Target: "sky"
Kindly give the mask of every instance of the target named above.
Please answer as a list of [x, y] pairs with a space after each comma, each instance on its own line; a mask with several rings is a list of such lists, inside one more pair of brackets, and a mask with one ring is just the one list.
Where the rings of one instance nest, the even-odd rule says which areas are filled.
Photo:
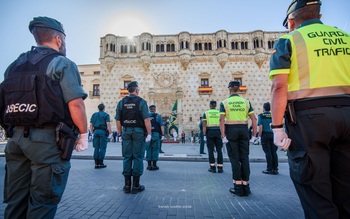
[[[66, 31], [67, 57], [72, 60], [78, 65], [99, 63], [100, 45], [100, 38], [108, 34], [113, 34], [117, 36], [137, 36], [146, 31], [152, 35], [175, 34], [185, 31], [192, 33], [213, 33], [223, 29], [229, 32], [248, 32], [256, 30], [271, 31], [282, 31], [286, 30], [282, 25], [286, 12], [291, 0], [245, 0], [241, 1], [233, 0], [62, 0], [58, 1], [46, 0], [0, 0], [0, 28], [1, 32], [0, 45], [1, 56], [0, 63], [0, 81], [3, 81], [3, 73], [9, 64], [23, 52], [30, 50], [31, 46], [36, 45], [33, 37], [27, 27], [33, 17], [44, 16], [55, 18], [63, 24]], [[323, 0], [321, 11], [322, 15], [322, 21], [326, 24], [333, 25], [350, 33], [350, 0]]]

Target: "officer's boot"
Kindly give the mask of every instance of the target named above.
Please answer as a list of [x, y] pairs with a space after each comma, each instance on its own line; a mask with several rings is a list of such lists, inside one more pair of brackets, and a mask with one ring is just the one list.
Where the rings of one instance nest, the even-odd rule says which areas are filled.
[[210, 165], [210, 168], [208, 170], [209, 172], [216, 173], [216, 169], [215, 165]]
[[243, 185], [243, 195], [245, 196], [249, 196], [247, 195], [251, 194], [251, 192], [249, 184], [245, 185]]
[[218, 166], [218, 173], [223, 173], [223, 166]]
[[130, 193], [131, 189], [131, 176], [124, 176], [125, 180], [125, 186], [123, 187], [123, 191], [126, 193]]
[[152, 170], [152, 161], [148, 161], [147, 171], [148, 170]]
[[95, 169], [101, 168], [100, 167], [99, 160], [97, 159], [95, 159]]
[[99, 164], [100, 167], [98, 168], [105, 168], [108, 166], [103, 163], [103, 158], [102, 160], [98, 160], [100, 161]]
[[133, 176], [133, 182], [132, 191], [131, 189], [132, 194], [135, 194], [143, 191], [146, 188], [142, 185], [140, 185], [140, 176]]
[[153, 161], [153, 165], [152, 170], [158, 170], [160, 168], [156, 165], [157, 161]]
[[243, 196], [243, 186], [241, 185], [234, 184], [234, 188], [230, 188], [230, 192], [238, 196]]

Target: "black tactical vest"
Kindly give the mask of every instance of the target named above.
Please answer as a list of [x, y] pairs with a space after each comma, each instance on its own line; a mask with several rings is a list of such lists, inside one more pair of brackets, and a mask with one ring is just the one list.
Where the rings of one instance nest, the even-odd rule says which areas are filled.
[[3, 98], [0, 108], [2, 123], [6, 125], [19, 126], [38, 126], [46, 124], [55, 124], [61, 121], [71, 126], [73, 123], [69, 113], [68, 106], [64, 101], [60, 85], [58, 80], [53, 80], [46, 75], [47, 67], [54, 57], [61, 55], [60, 53], [52, 49], [46, 48], [33, 47], [31, 51], [22, 54], [11, 66], [8, 75], [1, 85], [1, 90]]
[[156, 118], [158, 114], [156, 113], [151, 113], [151, 131], [153, 132], [157, 132], [161, 134], [161, 128], [160, 124], [156, 121]]
[[141, 98], [137, 96], [133, 97], [128, 96], [123, 98], [122, 103], [121, 122], [122, 126], [125, 127], [136, 127], [145, 128], [144, 121], [142, 118], [141, 112], [139, 107], [140, 107]]

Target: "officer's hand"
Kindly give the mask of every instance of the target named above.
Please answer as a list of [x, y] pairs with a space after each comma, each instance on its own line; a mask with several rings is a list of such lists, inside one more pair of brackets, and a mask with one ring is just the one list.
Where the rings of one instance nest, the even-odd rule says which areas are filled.
[[260, 145], [261, 141], [261, 137], [258, 137], [258, 142]]
[[165, 138], [163, 135], [161, 138], [161, 140], [162, 142]]
[[86, 150], [88, 147], [88, 133], [83, 133], [85, 134], [80, 134], [80, 137], [77, 139], [76, 144], [74, 149], [78, 152], [80, 152]]
[[285, 132], [283, 128], [278, 128], [276, 129], [272, 129], [272, 130], [274, 134], [274, 144], [284, 150], [287, 150], [291, 142], [291, 139], [289, 139], [287, 134]]
[[110, 133], [108, 137], [108, 138], [112, 138], [113, 133]]
[[228, 143], [228, 141], [226, 137], [222, 138], [223, 145], [224, 144]]
[[122, 142], [122, 136], [119, 136], [118, 139], [119, 142]]
[[206, 136], [203, 136], [203, 137], [204, 142], [208, 141], [207, 140]]
[[146, 140], [145, 138], [145, 142], [150, 142], [151, 140], [151, 135], [147, 135]]
[[252, 137], [249, 142], [252, 143], [254, 143], [256, 139], [256, 137], [252, 136]]

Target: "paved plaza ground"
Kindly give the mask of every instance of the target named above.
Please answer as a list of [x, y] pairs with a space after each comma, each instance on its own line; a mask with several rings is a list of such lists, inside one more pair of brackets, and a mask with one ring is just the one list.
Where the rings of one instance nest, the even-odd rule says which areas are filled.
[[[74, 153], [74, 157], [67, 187], [56, 215], [56, 219], [73, 218], [81, 219], [96, 218], [106, 219], [123, 218], [218, 218], [245, 219], [262, 218], [267, 219], [274, 218], [295, 219], [304, 218], [302, 209], [298, 198], [289, 176], [288, 164], [283, 152], [279, 151], [280, 160], [279, 175], [267, 175], [260, 172], [266, 168], [261, 146], [251, 144], [251, 186], [252, 194], [247, 197], [238, 197], [230, 193], [229, 189], [232, 185], [232, 174], [230, 164], [225, 153], [224, 174], [207, 172], [208, 166], [207, 155], [199, 155], [199, 145], [185, 144], [164, 144], [163, 149], [166, 153], [161, 155], [159, 163], [160, 171], [151, 171], [145, 170], [140, 182], [147, 188], [140, 194], [124, 194], [122, 190], [124, 179], [122, 175], [122, 160], [120, 160], [120, 143], [109, 143], [106, 162], [108, 168], [102, 169], [94, 169], [94, 163], [91, 158], [92, 152], [92, 146], [85, 153]], [[2, 197], [5, 159], [1, 154], [3, 145], [0, 145], [0, 189], [1, 195], [0, 200], [2, 203]], [[0, 204], [0, 218], [3, 218], [5, 204]]]

